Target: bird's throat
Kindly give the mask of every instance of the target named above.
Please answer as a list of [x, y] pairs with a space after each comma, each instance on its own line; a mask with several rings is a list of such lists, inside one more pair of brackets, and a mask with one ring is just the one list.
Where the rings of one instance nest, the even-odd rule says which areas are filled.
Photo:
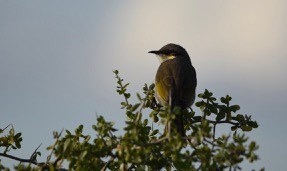
[[161, 63], [167, 61], [167, 60], [171, 60], [176, 58], [176, 56], [172, 55], [158, 55], [158, 57]]

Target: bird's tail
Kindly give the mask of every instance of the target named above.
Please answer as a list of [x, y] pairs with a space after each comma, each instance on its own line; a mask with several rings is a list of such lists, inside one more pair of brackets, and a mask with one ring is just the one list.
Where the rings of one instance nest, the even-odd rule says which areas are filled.
[[[171, 126], [171, 130], [172, 132], [176, 132], [180, 134], [181, 136], [186, 137], [184, 129], [183, 116], [183, 108], [179, 105], [177, 104], [181, 104], [174, 98], [175, 90], [172, 88], [171, 88], [169, 92], [169, 103], [172, 113], [175, 113], [176, 115], [175, 119], [172, 121]], [[174, 80], [172, 83], [174, 84]], [[171, 86], [173, 87], [175, 86]]]
[[177, 114], [175, 118], [172, 122], [172, 129], [173, 127], [172, 131], [176, 131], [178, 133], [183, 137], [186, 137], [185, 130], [184, 130], [183, 115], [183, 111], [181, 108], [180, 113]]

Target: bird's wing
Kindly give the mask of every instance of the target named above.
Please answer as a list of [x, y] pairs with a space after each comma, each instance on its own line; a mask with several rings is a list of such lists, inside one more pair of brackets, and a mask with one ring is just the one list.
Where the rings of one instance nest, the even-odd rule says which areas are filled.
[[[158, 99], [162, 105], [166, 106], [168, 105], [172, 105], [171, 102], [173, 101], [174, 97], [174, 79], [172, 74], [169, 68], [168, 67], [160, 66], [158, 70], [158, 72], [156, 76], [156, 90], [158, 98]], [[162, 63], [163, 65], [166, 63]]]

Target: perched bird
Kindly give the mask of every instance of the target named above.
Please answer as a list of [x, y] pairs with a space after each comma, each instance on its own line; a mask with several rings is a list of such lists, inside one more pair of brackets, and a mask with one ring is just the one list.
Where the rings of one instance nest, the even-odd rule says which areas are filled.
[[[176, 105], [183, 110], [189, 107], [194, 103], [197, 83], [196, 72], [192, 64], [189, 56], [187, 52], [184, 48], [179, 45], [170, 43], [162, 47], [161, 49], [148, 52], [155, 54], [159, 57], [161, 63], [157, 71], [155, 79], [155, 96], [158, 102], [163, 106], [170, 106], [172, 111]], [[185, 136], [185, 132], [183, 123], [184, 119], [182, 112], [178, 115], [176, 117], [172, 123], [171, 129], [176, 131], [183, 136]]]

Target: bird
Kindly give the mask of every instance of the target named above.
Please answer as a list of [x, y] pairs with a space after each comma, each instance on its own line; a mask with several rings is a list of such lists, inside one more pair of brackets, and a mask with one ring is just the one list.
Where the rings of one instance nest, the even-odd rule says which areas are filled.
[[158, 50], [149, 51], [148, 53], [152, 53], [159, 57], [160, 63], [155, 78], [155, 97], [159, 104], [166, 107], [169, 106], [172, 112], [176, 106], [180, 107], [181, 111], [179, 115], [176, 115], [174, 120], [172, 120], [171, 125], [171, 131], [177, 131], [181, 136], [185, 136], [184, 121], [183, 110], [189, 107], [194, 103], [195, 99], [197, 82], [196, 71], [192, 64], [189, 56], [186, 50], [181, 46], [173, 43], [169, 43], [164, 46]]

